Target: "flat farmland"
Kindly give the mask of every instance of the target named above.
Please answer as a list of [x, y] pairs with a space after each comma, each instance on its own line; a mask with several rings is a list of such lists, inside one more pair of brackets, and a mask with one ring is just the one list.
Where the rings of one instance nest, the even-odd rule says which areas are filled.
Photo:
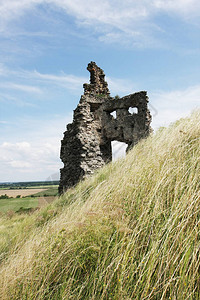
[[46, 189], [41, 189], [43, 188], [38, 189], [34, 188], [35, 189], [18, 189], [14, 190], [10, 189], [1, 189], [0, 192], [0, 196], [6, 194], [7, 196], [15, 198], [16, 197], [19, 195], [24, 196], [28, 196], [41, 192], [48, 190]]

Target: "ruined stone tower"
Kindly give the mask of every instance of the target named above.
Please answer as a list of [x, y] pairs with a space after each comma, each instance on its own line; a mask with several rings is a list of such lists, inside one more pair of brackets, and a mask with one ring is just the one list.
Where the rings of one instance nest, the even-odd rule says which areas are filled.
[[[77, 183], [86, 176], [93, 174], [95, 170], [101, 167], [112, 160], [112, 156], [111, 141], [116, 140], [128, 144], [127, 150], [134, 146], [139, 140], [148, 136], [151, 131], [150, 122], [151, 124], [151, 116], [147, 106], [148, 102], [148, 98], [145, 91], [140, 92], [120, 98], [119, 97], [111, 98], [110, 94], [103, 70], [98, 67], [94, 61], [88, 64], [87, 70], [90, 72], [90, 84], [83, 84], [84, 92], [76, 109], [74, 110], [73, 123], [67, 125], [67, 129], [64, 134], [64, 138], [61, 142], [61, 159], [65, 167], [61, 169], [61, 173], [59, 190], [60, 194]], [[130, 108], [136, 108], [137, 112], [131, 112]], [[113, 116], [112, 112], [116, 112], [116, 116]]]

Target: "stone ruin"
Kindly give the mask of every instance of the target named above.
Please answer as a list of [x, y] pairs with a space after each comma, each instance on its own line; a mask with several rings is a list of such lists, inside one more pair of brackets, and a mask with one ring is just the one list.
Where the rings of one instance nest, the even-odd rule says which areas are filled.
[[95, 170], [103, 166], [112, 160], [112, 152], [111, 141], [117, 141], [127, 143], [127, 151], [133, 147], [139, 140], [148, 136], [152, 130], [150, 126], [151, 120], [151, 116], [147, 106], [148, 102], [147, 92], [143, 91], [120, 98], [117, 95], [115, 98], [111, 97], [103, 70], [97, 66], [95, 62], [89, 62], [87, 69], [90, 73], [90, 84], [83, 84], [84, 92], [76, 109], [74, 110], [73, 123], [67, 125], [67, 129], [64, 134], [64, 138], [61, 142], [61, 159], [65, 167], [61, 169], [61, 173], [59, 189], [60, 194], [64, 193], [67, 189], [77, 184], [80, 180], [89, 175], [93, 174]]

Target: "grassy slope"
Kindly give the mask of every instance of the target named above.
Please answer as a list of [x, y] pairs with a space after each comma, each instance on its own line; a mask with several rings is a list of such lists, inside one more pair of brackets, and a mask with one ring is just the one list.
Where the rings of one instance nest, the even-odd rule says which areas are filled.
[[144, 299], [200, 299], [200, 278], [199, 274], [200, 256], [200, 186], [199, 178], [200, 172], [200, 112], [198, 111], [190, 118], [178, 121], [167, 129], [160, 130], [155, 136], [141, 142], [127, 155], [126, 159], [107, 165], [94, 176], [82, 182], [74, 189], [69, 190], [64, 196], [49, 206], [31, 216], [17, 216], [10, 220], [0, 219], [0, 299]]

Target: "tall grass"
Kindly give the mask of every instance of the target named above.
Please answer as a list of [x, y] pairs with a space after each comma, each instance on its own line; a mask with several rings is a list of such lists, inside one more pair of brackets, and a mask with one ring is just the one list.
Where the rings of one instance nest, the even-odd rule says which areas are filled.
[[27, 216], [18, 226], [13, 228], [10, 223], [4, 230], [9, 232], [9, 225], [15, 237], [8, 247], [8, 240], [2, 242], [2, 259], [0, 267], [0, 299], [128, 299], [200, 299], [200, 183], [199, 179], [200, 171], [200, 111], [196, 111], [190, 118], [182, 119], [166, 129], [161, 129], [153, 136], [141, 142], [130, 151], [126, 158], [105, 166], [92, 177], [82, 182], [50, 206], [31, 216]]

